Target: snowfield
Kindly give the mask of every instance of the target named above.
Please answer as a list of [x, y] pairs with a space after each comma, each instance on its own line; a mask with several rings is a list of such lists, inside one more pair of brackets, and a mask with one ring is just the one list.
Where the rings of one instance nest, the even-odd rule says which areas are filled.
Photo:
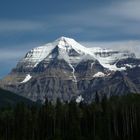
[[32, 77], [30, 74], [27, 74], [24, 80], [21, 82], [19, 83], [25, 83], [29, 81]]

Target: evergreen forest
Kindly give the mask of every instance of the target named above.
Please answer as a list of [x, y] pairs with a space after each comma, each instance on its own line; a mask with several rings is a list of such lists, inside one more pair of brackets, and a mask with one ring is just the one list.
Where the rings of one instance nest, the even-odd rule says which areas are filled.
[[9, 105], [0, 108], [0, 140], [139, 140], [140, 136], [140, 94], [128, 94], [130, 95], [119, 97], [111, 97], [109, 100], [105, 97], [100, 101], [97, 95], [95, 101], [90, 104], [86, 104], [82, 102], [78, 104], [74, 101], [67, 103], [61, 103], [59, 99], [55, 105], [50, 102], [46, 99], [45, 105], [38, 105], [34, 104], [30, 105], [23, 102], [17, 104], [13, 106]]

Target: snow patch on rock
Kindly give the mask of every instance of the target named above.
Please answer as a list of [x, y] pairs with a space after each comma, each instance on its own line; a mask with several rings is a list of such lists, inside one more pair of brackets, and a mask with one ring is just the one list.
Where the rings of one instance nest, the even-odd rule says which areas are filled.
[[72, 68], [73, 72], [72, 70], [73, 78], [73, 82], [77, 82], [77, 80], [75, 74], [75, 70], [73, 66], [69, 63], [69, 66]]
[[29, 81], [32, 77], [30, 74], [27, 74], [24, 80], [21, 82], [19, 83], [25, 83]]
[[102, 72], [97, 72], [97, 73], [92, 76], [94, 77], [102, 77], [107, 76]]
[[79, 103], [83, 101], [85, 99], [81, 96], [83, 95], [79, 95], [76, 100], [76, 103]]

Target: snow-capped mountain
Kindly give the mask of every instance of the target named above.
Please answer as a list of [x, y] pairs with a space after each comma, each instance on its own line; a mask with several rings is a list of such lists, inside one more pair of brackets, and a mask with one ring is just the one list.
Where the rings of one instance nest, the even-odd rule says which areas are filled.
[[[24, 67], [25, 69], [30, 71], [37, 66], [40, 62], [44, 60], [49, 62], [50, 61], [55, 58], [62, 59], [63, 59], [69, 63], [71, 65], [73, 65], [78, 63], [82, 60], [89, 59], [95, 59], [99, 61], [103, 66], [111, 70], [122, 70], [118, 68], [117, 68], [115, 64], [121, 59], [130, 58], [135, 58], [135, 54], [127, 51], [123, 51], [123, 52], [106, 49], [100, 48], [88, 48], [83, 46], [74, 40], [74, 39], [63, 37], [60, 38], [51, 43], [46, 44], [33, 49], [27, 53], [25, 57], [19, 62], [17, 67], [20, 67], [24, 65]], [[121, 68], [124, 69], [124, 68], [125, 67]]]
[[[2, 87], [13, 91], [18, 94], [26, 97], [35, 101], [39, 100], [43, 101], [45, 97], [55, 102], [58, 97], [63, 101], [68, 101], [74, 99], [79, 102], [80, 98], [83, 101], [90, 102], [94, 100], [95, 94], [97, 91], [101, 96], [105, 94], [108, 96], [126, 93], [132, 92], [136, 93], [140, 92], [140, 76], [139, 72], [140, 68], [140, 60], [135, 57], [135, 54], [128, 51], [119, 51], [100, 48], [88, 48], [83, 46], [77, 42], [73, 39], [65, 37], [61, 37], [53, 42], [35, 48], [31, 50], [26, 54], [24, 58], [20, 60], [16, 67], [12, 70], [10, 74], [3, 79], [2, 83]], [[136, 76], [132, 76], [133, 69], [137, 72], [136, 83], [134, 77]]]
[[27, 53], [25, 57], [19, 62], [19, 67], [21, 63], [27, 63], [27, 65], [25, 65], [25, 68], [31, 68], [31, 69], [37, 66], [41, 61], [45, 59], [46, 61], [50, 61], [55, 58], [62, 59], [63, 59], [69, 63], [77, 63], [81, 61], [81, 59], [85, 59], [89, 57], [93, 57], [91, 52], [89, 51], [83, 46], [78, 43], [73, 39], [68, 38], [64, 37], [62, 37], [58, 39], [51, 43], [46, 44], [33, 49]]

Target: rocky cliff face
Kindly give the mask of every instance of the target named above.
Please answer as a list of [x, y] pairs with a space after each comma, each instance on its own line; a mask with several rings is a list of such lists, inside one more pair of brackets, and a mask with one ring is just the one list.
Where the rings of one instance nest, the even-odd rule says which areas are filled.
[[100, 97], [104, 96], [105, 94], [109, 97], [113, 95], [119, 95], [133, 93], [140, 93], [140, 59], [137, 59], [134, 54], [127, 51], [122, 51], [124, 52], [117, 51], [98, 48], [87, 48], [81, 45], [74, 40], [66, 37], [61, 37], [55, 41], [39, 47], [35, 48], [28, 52], [25, 56], [17, 65], [11, 72], [11, 73], [2, 80], [1, 85], [4, 88], [12, 91], [20, 95], [35, 101], [39, 100], [44, 101], [45, 98], [47, 98], [51, 101], [55, 102], [58, 97], [62, 101], [78, 100], [82, 100], [86, 102], [91, 102], [95, 97], [97, 91]]

